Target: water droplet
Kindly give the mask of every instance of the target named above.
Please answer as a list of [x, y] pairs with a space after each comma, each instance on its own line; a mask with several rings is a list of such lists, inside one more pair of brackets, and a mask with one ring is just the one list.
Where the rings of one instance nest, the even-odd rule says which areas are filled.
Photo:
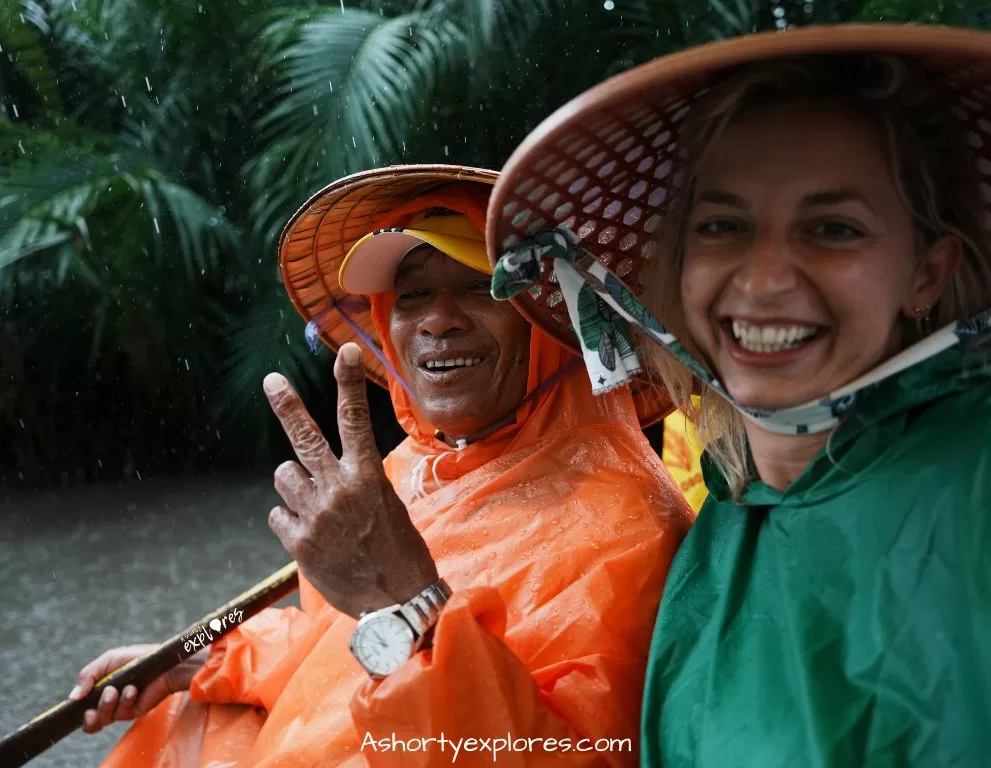
[[615, 4], [614, 0], [605, 0], [603, 6], [605, 10], [610, 11], [615, 8]]
[[153, 217], [153, 220], [157, 235], [158, 234], [160, 234], [160, 229], [157, 217]]
[[19, 118], [19, 114], [18, 109], [16, 104], [12, 104], [12, 107], [15, 118]]
[[146, 85], [148, 92], [152, 92], [152, 88], [149, 79], [146, 75], [145, 79]]

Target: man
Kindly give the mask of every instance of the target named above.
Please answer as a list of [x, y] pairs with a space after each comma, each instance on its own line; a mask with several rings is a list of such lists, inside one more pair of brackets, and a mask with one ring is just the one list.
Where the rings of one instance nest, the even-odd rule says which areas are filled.
[[[266, 611], [215, 644], [206, 658], [154, 692], [112, 692], [87, 718], [87, 729], [148, 709], [103, 765], [164, 765], [178, 753], [197, 766], [450, 765], [456, 750], [468, 765], [497, 758], [500, 764], [634, 765], [642, 680], [652, 627], [667, 568], [693, 513], [641, 433], [629, 391], [598, 399], [570, 353], [531, 326], [509, 305], [492, 300], [482, 231], [493, 172], [431, 166], [378, 170], [342, 180], [315, 196], [291, 221], [281, 239], [280, 260], [287, 289], [311, 331], [340, 352], [335, 363], [342, 456], [337, 459], [288, 382], [275, 373], [265, 379], [265, 391], [300, 460], [279, 466], [274, 482], [285, 503], [271, 512], [270, 524], [300, 568], [302, 610]], [[388, 385], [406, 440], [381, 463], [370, 431], [364, 375]], [[96, 677], [114, 667], [103, 656], [81, 672], [82, 696]], [[360, 338], [376, 357], [365, 356], [351, 338]]]

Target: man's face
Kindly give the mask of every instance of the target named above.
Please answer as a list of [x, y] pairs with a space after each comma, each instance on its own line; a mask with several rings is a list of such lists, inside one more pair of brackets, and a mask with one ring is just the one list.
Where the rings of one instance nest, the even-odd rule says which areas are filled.
[[449, 437], [468, 436], [505, 416], [516, 407], [526, 394], [529, 353], [530, 326], [508, 302], [495, 301], [490, 294], [490, 277], [461, 264], [428, 245], [411, 251], [398, 268], [394, 290], [397, 297], [390, 321], [390, 340], [400, 359], [403, 375], [413, 392], [420, 412], [435, 427]]

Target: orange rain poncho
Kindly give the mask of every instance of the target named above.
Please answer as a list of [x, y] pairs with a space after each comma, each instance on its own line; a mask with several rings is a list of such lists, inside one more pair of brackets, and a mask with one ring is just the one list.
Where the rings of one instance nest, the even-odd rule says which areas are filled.
[[[583, 739], [630, 739], [633, 744], [611, 750], [563, 753], [560, 747], [497, 754], [498, 765], [636, 765], [643, 678], [654, 620], [668, 566], [694, 514], [641, 432], [629, 393], [593, 397], [585, 372], [578, 368], [519, 409], [515, 423], [457, 452], [434, 438], [434, 429], [419, 418], [401, 385], [391, 380], [390, 390], [398, 418], [409, 436], [384, 462], [386, 471], [454, 593], [436, 627], [432, 646], [382, 682], [370, 680], [346, 647], [356, 621], [333, 610], [301, 577], [301, 610], [267, 610], [216, 643], [187, 695], [174, 695], [132, 728], [103, 766], [303, 768], [345, 765], [402, 766], [451, 765], [455, 758], [451, 743], [408, 752], [397, 742], [442, 736], [450, 740], [530, 737]], [[570, 360], [570, 353], [533, 329], [528, 384], [530, 393]], [[383, 339], [392, 298], [385, 294], [372, 297], [375, 322]], [[456, 764], [492, 765], [492, 753], [461, 751]], [[369, 740], [394, 742], [397, 752], [372, 747]]]

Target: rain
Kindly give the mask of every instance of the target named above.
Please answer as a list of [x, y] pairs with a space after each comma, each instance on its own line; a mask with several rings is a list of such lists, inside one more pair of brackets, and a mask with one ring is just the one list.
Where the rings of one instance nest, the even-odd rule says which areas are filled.
[[[271, 510], [282, 503], [273, 472], [297, 455], [261, 389], [266, 375], [278, 371], [290, 381], [336, 456], [341, 454], [333, 351], [312, 321], [332, 303], [308, 306], [306, 292], [339, 280], [314, 271], [298, 297], [282, 271], [285, 229], [304, 203], [339, 178], [383, 165], [419, 163], [499, 170], [529, 133], [569, 100], [607, 78], [661, 55], [744, 34], [858, 20], [883, 8], [887, 19], [988, 29], [991, 14], [978, 3], [920, 0], [785, 3], [774, 0], [576, 0], [566, 3], [499, 0], [328, 0], [298, 5], [257, 0], [10, 2], [0, 29], [0, 519], [0, 580], [10, 587], [0, 610], [0, 738], [66, 698], [81, 667], [110, 647], [166, 641], [293, 560], [268, 523]], [[36, 768], [99, 765], [131, 726], [118, 722], [93, 737], [74, 730], [29, 763]], [[384, 456], [408, 439], [384, 382], [386, 365], [365, 348], [362, 360], [381, 374], [368, 384], [369, 414], [376, 449]], [[466, 579], [491, 566], [498, 556], [487, 549], [476, 563], [466, 555], [456, 570]], [[664, 209], [667, 187], [644, 191], [643, 200]], [[975, 122], [974, 142], [991, 146], [991, 126]], [[664, 432], [655, 429], [647, 438], [659, 453]], [[351, 315], [336, 314], [328, 324], [347, 328]], [[451, 440], [451, 454], [435, 468], [441, 478], [456, 452]], [[276, 605], [300, 607], [295, 592]], [[616, 264], [627, 256], [617, 236]], [[525, 548], [539, 562], [542, 548]]]

